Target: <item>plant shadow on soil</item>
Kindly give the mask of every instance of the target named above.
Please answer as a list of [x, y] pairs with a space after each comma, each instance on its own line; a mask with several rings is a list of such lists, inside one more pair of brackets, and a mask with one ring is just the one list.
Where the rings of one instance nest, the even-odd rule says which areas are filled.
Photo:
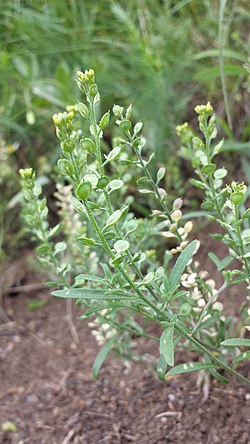
[[[227, 386], [211, 380], [209, 398], [203, 403], [203, 392], [196, 387], [197, 374], [182, 375], [163, 382], [159, 382], [154, 374], [154, 363], [140, 363], [132, 362], [127, 365], [115, 359], [109, 358], [101, 371], [98, 381], [92, 378], [91, 369], [98, 347], [86, 322], [78, 319], [81, 312], [78, 306], [73, 311], [73, 318], [81, 343], [77, 345], [73, 342], [65, 316], [65, 301], [50, 296], [49, 291], [44, 289], [39, 291], [21, 293], [14, 297], [7, 296], [5, 300], [10, 318], [9, 322], [3, 321], [0, 325], [0, 423], [11, 421], [16, 425], [16, 432], [8, 433], [0, 431], [0, 442], [8, 444], [65, 444], [69, 443], [96, 444], [102, 443], [139, 444], [185, 443], [202, 444], [250, 444], [250, 388], [234, 378]], [[149, 358], [158, 354], [155, 343], [144, 339], [138, 339], [138, 350]], [[41, 307], [32, 311], [27, 307], [30, 301], [38, 298], [46, 303]], [[177, 352], [177, 363], [185, 362], [187, 357]], [[241, 369], [242, 373], [249, 377], [249, 366], [245, 365]]]

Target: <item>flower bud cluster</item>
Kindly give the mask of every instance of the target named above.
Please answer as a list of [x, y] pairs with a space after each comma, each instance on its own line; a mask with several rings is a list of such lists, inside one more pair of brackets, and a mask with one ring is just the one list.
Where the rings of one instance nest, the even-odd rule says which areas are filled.
[[79, 71], [77, 73], [77, 79], [76, 81], [79, 88], [87, 97], [91, 99], [95, 99], [95, 97], [99, 96], [98, 89], [98, 88], [95, 82], [95, 73], [93, 69], [89, 69], [91, 70], [85, 70], [85, 72]]
[[[181, 208], [183, 204], [183, 200], [180, 198], [176, 198], [173, 204], [171, 215], [172, 222], [169, 227], [169, 231], [162, 231], [162, 235], [167, 238], [177, 238], [177, 237], [181, 238], [180, 244], [177, 247], [170, 250], [173, 255], [179, 253], [187, 246], [188, 242], [187, 238], [189, 233], [192, 231], [193, 225], [192, 221], [187, 221], [182, 228], [179, 225], [179, 221], [180, 223], [182, 217], [182, 213]], [[157, 213], [153, 213], [156, 217]]]
[[192, 140], [192, 139], [194, 136], [193, 132], [189, 126], [190, 125], [186, 122], [181, 125], [178, 125], [176, 128], [176, 132], [177, 134], [181, 139], [184, 145], [188, 145]]
[[23, 182], [24, 187], [28, 189], [32, 189], [34, 187], [35, 179], [36, 175], [32, 168], [28, 168], [24, 169], [21, 169], [20, 168], [19, 173]]
[[64, 142], [70, 138], [73, 132], [73, 124], [74, 112], [72, 111], [68, 112], [64, 111], [66, 112], [55, 114], [53, 116], [53, 121], [55, 125], [57, 137], [63, 142]]
[[200, 129], [203, 133], [205, 135], [206, 139], [212, 139], [216, 137], [217, 133], [217, 131], [215, 123], [216, 117], [214, 113], [213, 115], [213, 108], [210, 103], [209, 101], [206, 105], [199, 105], [195, 107], [195, 111], [198, 115], [198, 118]]
[[[208, 279], [208, 272], [204, 270], [198, 271], [199, 263], [197, 260], [194, 264], [195, 268], [195, 273], [192, 268], [190, 264], [187, 268], [187, 272], [183, 274], [181, 279], [181, 283], [183, 287], [190, 290], [191, 299], [197, 304], [193, 308], [194, 312], [199, 313], [201, 312], [210, 298], [214, 298], [211, 308], [220, 312], [222, 312], [223, 308], [223, 304], [217, 301], [216, 292], [217, 294], [216, 284], [213, 279]], [[199, 284], [203, 280], [202, 290]], [[208, 314], [206, 318], [207, 319], [212, 315]]]
[[[92, 330], [91, 334], [94, 336], [99, 346], [100, 346], [104, 345], [106, 341], [112, 338], [116, 333], [116, 331], [109, 322], [108, 315], [108, 309], [104, 309], [100, 311], [100, 318], [96, 317], [93, 321], [88, 323], [88, 325]], [[107, 322], [102, 322], [104, 316], [107, 320]]]

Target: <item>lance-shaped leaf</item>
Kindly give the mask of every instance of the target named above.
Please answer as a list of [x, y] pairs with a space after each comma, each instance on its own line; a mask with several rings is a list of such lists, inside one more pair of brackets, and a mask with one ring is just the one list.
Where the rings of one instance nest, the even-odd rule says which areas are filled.
[[107, 358], [108, 354], [112, 348], [114, 341], [115, 343], [116, 337], [115, 335], [114, 337], [107, 341], [103, 347], [101, 349], [97, 355], [95, 359], [94, 363], [92, 367], [92, 373], [95, 378], [97, 378], [100, 370], [106, 358]]
[[169, 285], [170, 293], [173, 294], [175, 290], [179, 287], [181, 277], [188, 263], [192, 257], [195, 250], [197, 241], [195, 240], [194, 240], [184, 249], [178, 258], [171, 272], [169, 279]]
[[233, 367], [234, 366], [238, 364], [240, 362], [244, 360], [250, 359], [250, 350], [239, 354], [232, 362]]
[[156, 370], [158, 378], [161, 380], [163, 380], [164, 379], [167, 367], [167, 363], [164, 358], [162, 354], [160, 354], [160, 356], [157, 362]]
[[213, 368], [212, 370], [211, 368], [208, 370], [211, 375], [220, 382], [225, 383], [226, 383], [226, 384], [230, 382], [227, 378], [220, 374], [217, 370]]
[[250, 347], [250, 339], [240, 338], [232, 338], [230, 339], [224, 340], [224, 341], [220, 343], [220, 345], [234, 347]]
[[96, 289], [82, 288], [78, 289], [76, 288], [72, 288], [74, 289], [69, 289], [57, 290], [51, 293], [54, 296], [65, 298], [82, 299], [105, 300], [112, 300], [116, 299], [120, 300], [126, 298], [130, 299], [131, 298], [137, 299], [137, 296], [131, 295], [133, 294], [129, 294], [118, 292], [114, 292], [110, 293], [105, 289]]
[[80, 317], [80, 319], [86, 319], [93, 314], [97, 313], [100, 311], [108, 309], [115, 309], [124, 308], [129, 309], [130, 307], [125, 304], [124, 304], [117, 302], [111, 303], [113, 302], [109, 303], [108, 303], [100, 305], [87, 309]]
[[100, 283], [100, 284], [105, 283], [105, 280], [102, 278], [98, 276], [86, 274], [79, 274], [79, 275], [75, 277], [75, 285], [78, 286], [82, 285], [85, 281], [89, 281], [93, 282]]
[[192, 363], [187, 363], [178, 365], [174, 367], [166, 373], [166, 377], [190, 372], [208, 369], [215, 368], [215, 365], [209, 363], [191, 362]]
[[162, 334], [160, 340], [160, 352], [163, 356], [165, 360], [168, 365], [173, 366], [174, 364], [174, 344], [173, 340], [174, 334], [174, 326], [169, 326]]

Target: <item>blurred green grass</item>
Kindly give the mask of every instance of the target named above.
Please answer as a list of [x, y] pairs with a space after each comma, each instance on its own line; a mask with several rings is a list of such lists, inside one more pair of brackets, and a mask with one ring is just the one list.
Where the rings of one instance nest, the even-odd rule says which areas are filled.
[[[144, 121], [144, 132], [150, 150], [156, 149], [156, 162], [173, 164], [171, 159], [176, 153], [179, 142], [175, 135], [175, 126], [182, 121], [194, 117], [193, 106], [211, 99], [220, 118], [221, 130], [231, 141], [228, 146], [230, 150], [247, 150], [250, 131], [249, 116], [250, 69], [249, 62], [249, 0], [182, 0], [178, 1], [164, 0], [102, 0], [98, 1], [64, 0], [5, 0], [2, 4], [0, 15], [1, 37], [0, 60], [0, 93], [1, 97], [0, 116], [1, 139], [8, 145], [18, 144], [20, 148], [13, 153], [9, 162], [13, 170], [12, 183], [19, 167], [29, 165], [38, 170], [40, 175], [48, 173], [56, 162], [58, 154], [51, 115], [78, 101], [78, 92], [73, 80], [77, 69], [85, 70], [91, 67], [95, 69], [102, 98], [102, 114], [115, 103], [125, 106], [133, 102], [134, 118]], [[233, 124], [231, 129], [225, 111], [225, 93], [221, 86], [224, 81], [227, 97], [227, 111]], [[3, 191], [3, 209], [12, 195]], [[17, 190], [17, 178], [15, 184], [7, 189]], [[179, 187], [182, 183], [175, 179]]]

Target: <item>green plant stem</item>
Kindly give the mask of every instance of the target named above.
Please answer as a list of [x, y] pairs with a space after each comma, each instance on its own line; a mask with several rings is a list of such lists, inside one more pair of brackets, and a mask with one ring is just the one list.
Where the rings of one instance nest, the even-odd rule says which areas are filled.
[[239, 244], [240, 248], [240, 252], [242, 257], [242, 260], [245, 266], [248, 276], [249, 278], [250, 276], [250, 270], [248, 262], [246, 258], [244, 257], [246, 253], [245, 250], [243, 243], [241, 234], [240, 221], [239, 212], [239, 208], [237, 204], [234, 205], [235, 210], [236, 226], [236, 231]]
[[[120, 324], [112, 320], [110, 324], [118, 330], [121, 330], [128, 331], [128, 332], [137, 336], [144, 337], [148, 339], [155, 340], [153, 341], [159, 342], [159, 338], [151, 335], [145, 332], [139, 332], [134, 329], [128, 325]], [[106, 318], [100, 315], [98, 317], [106, 320]]]
[[203, 309], [200, 316], [198, 321], [194, 328], [193, 327], [192, 334], [193, 334], [198, 330], [203, 320], [203, 319], [212, 303], [213, 303], [220, 293], [224, 291], [227, 287], [227, 282], [224, 282], [224, 283], [214, 295], [210, 297], [207, 303]]
[[38, 218], [39, 224], [40, 229], [43, 237], [43, 242], [47, 244], [49, 247], [49, 252], [48, 252], [50, 259], [53, 264], [53, 265], [61, 279], [64, 285], [68, 288], [69, 288], [69, 285], [66, 280], [64, 276], [61, 272], [58, 271], [58, 265], [56, 260], [51, 249], [50, 243], [49, 242], [45, 231], [43, 226], [43, 222], [38, 206], [37, 202], [37, 198], [34, 194], [32, 189], [32, 199], [35, 206], [35, 210]]
[[[164, 202], [161, 197], [157, 186], [149, 170], [145, 164], [141, 155], [140, 151], [136, 148], [134, 148], [132, 144], [133, 140], [131, 135], [129, 131], [127, 131], [126, 134], [129, 140], [130, 145], [134, 150], [136, 154], [142, 168], [148, 179], [155, 194], [159, 201], [162, 208], [168, 219], [171, 224], [174, 222], [171, 216], [171, 214], [169, 210]], [[180, 242], [183, 240], [177, 230], [173, 230], [174, 233]]]
[[76, 182], [79, 183], [80, 181], [79, 173], [75, 159], [75, 157], [73, 153], [70, 153], [70, 158], [74, 167], [76, 179]]
[[[249, 278], [250, 276], [250, 268], [248, 263], [246, 259], [244, 258], [245, 252], [244, 246], [242, 241], [240, 225], [240, 221], [238, 205], [235, 205], [235, 211], [236, 227], [236, 231], [239, 244], [240, 255], [242, 256], [242, 260], [244, 264]], [[217, 214], [222, 222], [226, 222], [223, 214], [218, 203], [217, 195], [215, 190], [213, 181], [211, 176], [209, 176], [209, 182], [211, 191], [215, 202]], [[233, 237], [230, 231], [228, 229], [228, 234], [231, 240], [232, 239], [233, 241]], [[239, 253], [234, 247], [234, 251], [239, 255]]]
[[[192, 333], [187, 332], [186, 327], [177, 318], [175, 325], [175, 329], [183, 336], [210, 358], [212, 362], [216, 363], [219, 367], [224, 369], [232, 373], [238, 377], [245, 382], [250, 384], [250, 380], [249, 380], [232, 368], [223, 362], [218, 358], [211, 353], [199, 340], [192, 336]], [[160, 309], [144, 295], [138, 287], [134, 283], [120, 264], [116, 266], [125, 279], [130, 286], [144, 303], [154, 310], [161, 319], [169, 322], [174, 320], [174, 315], [168, 312], [164, 312]], [[114, 261], [115, 257], [104, 236], [96, 221], [90, 208], [86, 200], [84, 204], [89, 219], [105, 250], [111, 259]]]
[[[90, 101], [89, 100], [90, 106], [90, 113], [89, 120], [93, 127], [94, 133], [94, 137], [97, 150], [98, 171], [101, 177], [105, 174], [104, 167], [102, 161], [102, 155], [101, 146], [98, 129], [94, 103], [93, 99], [89, 97]], [[138, 267], [134, 263], [133, 265], [133, 260], [132, 255], [128, 249], [127, 253], [131, 266], [136, 273], [139, 278], [143, 280], [143, 275]], [[109, 195], [104, 188], [104, 194], [108, 210], [109, 217], [113, 213], [113, 209]], [[146, 287], [155, 300], [159, 301], [161, 300], [160, 296], [156, 295], [151, 285], [147, 285]], [[122, 235], [118, 227], [115, 227], [115, 231], [119, 238], [122, 238]]]
[[218, 198], [216, 193], [213, 180], [211, 176], [209, 176], [209, 182], [210, 188], [212, 195], [213, 198], [215, 203], [217, 213], [221, 221], [224, 221], [224, 216], [222, 212], [218, 202]]
[[[143, 169], [147, 176], [156, 195], [162, 207], [162, 208], [167, 216], [170, 223], [173, 224], [174, 222], [168, 209], [166, 205], [161, 198], [158, 188], [155, 183], [152, 177], [150, 172], [147, 167], [148, 166], [145, 166], [141, 155], [139, 151], [140, 150], [135, 150], [136, 153], [139, 159], [141, 166], [142, 164]], [[175, 230], [173, 231], [177, 238], [178, 238], [179, 242], [182, 242], [182, 238], [180, 234], [179, 234], [177, 230]]]

